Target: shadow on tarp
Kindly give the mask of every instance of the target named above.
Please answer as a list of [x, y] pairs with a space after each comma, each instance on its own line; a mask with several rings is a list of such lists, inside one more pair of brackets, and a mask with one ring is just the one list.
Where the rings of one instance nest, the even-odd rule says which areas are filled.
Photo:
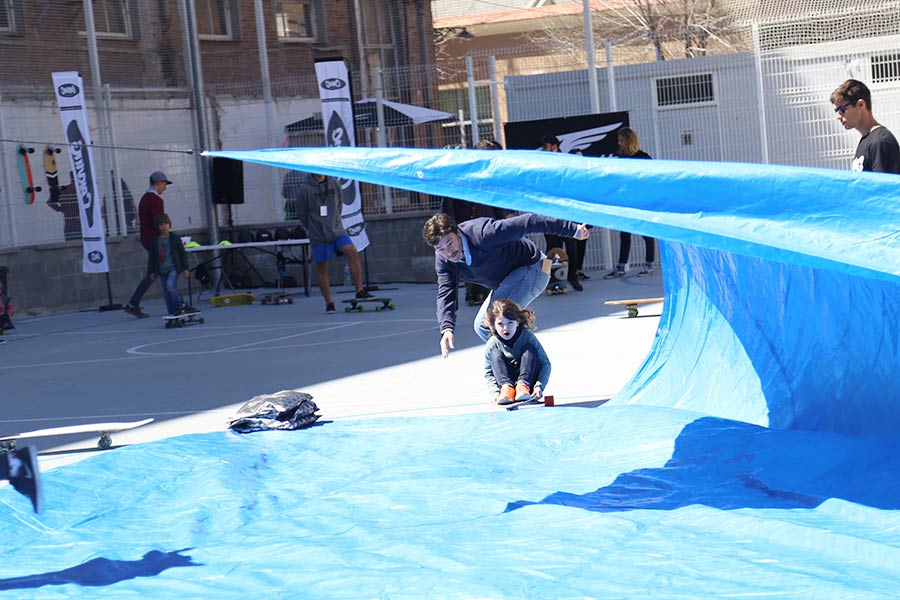
[[139, 560], [132, 561], [101, 558], [92, 559], [78, 566], [57, 571], [5, 579], [0, 579], [0, 590], [24, 589], [37, 588], [49, 585], [60, 585], [73, 584], [93, 587], [108, 586], [124, 581], [141, 577], [150, 577], [158, 575], [168, 569], [176, 567], [202, 566], [202, 564], [193, 562], [192, 557], [181, 554], [192, 548], [166, 552], [155, 550], [149, 551]]
[[816, 432], [774, 430], [746, 423], [705, 416], [685, 426], [676, 440], [672, 458], [661, 468], [644, 468], [621, 474], [609, 485], [585, 494], [557, 492], [538, 502], [522, 500], [509, 503], [505, 512], [536, 504], [568, 506], [598, 512], [613, 512], [637, 510], [673, 510], [693, 505], [703, 505], [722, 510], [771, 508], [778, 509], [815, 508], [829, 498], [838, 498], [880, 509], [900, 510], [900, 468], [894, 459], [900, 452], [900, 439], [859, 438]]

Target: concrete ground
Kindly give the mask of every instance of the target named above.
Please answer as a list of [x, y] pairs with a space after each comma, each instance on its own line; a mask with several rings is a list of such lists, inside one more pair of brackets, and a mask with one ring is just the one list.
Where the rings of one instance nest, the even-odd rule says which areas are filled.
[[[488, 399], [482, 375], [482, 346], [470, 328], [477, 307], [460, 306], [455, 349], [446, 360], [439, 353], [434, 284], [381, 284], [376, 294], [392, 298], [395, 311], [325, 314], [323, 300], [315, 288], [310, 299], [299, 293], [290, 305], [253, 305], [216, 308], [201, 300], [205, 324], [166, 330], [160, 317], [165, 311], [161, 300], [147, 301], [144, 309], [154, 317], [140, 320], [119, 311], [67, 312], [15, 319], [16, 331], [3, 337], [9, 342], [0, 347], [2, 388], [0, 436], [50, 427], [154, 418], [153, 424], [112, 436], [114, 447], [191, 433], [223, 430], [238, 407], [255, 395], [293, 388], [312, 394], [324, 420], [430, 415], [499, 410]], [[598, 405], [618, 391], [636, 371], [647, 352], [657, 329], [661, 304], [646, 305], [638, 318], [626, 318], [624, 307], [603, 305], [604, 300], [663, 296], [661, 276], [603, 281], [601, 272], [592, 272], [582, 292], [540, 298], [532, 305], [537, 315], [538, 335], [554, 366], [547, 394], [553, 394], [557, 404]], [[95, 453], [96, 435], [43, 437], [33, 440], [42, 453], [42, 468], [48, 469]], [[336, 301], [351, 297], [337, 286]]]

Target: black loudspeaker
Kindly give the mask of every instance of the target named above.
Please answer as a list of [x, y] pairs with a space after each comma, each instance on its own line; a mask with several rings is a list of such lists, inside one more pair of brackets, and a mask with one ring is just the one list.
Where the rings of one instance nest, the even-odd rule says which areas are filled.
[[214, 157], [212, 165], [212, 187], [214, 204], [244, 204], [243, 162], [226, 158]]

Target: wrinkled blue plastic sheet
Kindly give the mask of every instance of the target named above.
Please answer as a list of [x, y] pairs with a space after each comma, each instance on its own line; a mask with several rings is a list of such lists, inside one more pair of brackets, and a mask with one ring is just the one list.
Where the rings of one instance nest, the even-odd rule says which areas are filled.
[[186, 436], [117, 450], [45, 473], [46, 512], [34, 517], [26, 500], [7, 487], [0, 490], [0, 527], [4, 533], [0, 571], [0, 597], [21, 598], [661, 598], [892, 598], [900, 581], [900, 488], [896, 459], [900, 446], [896, 441], [813, 432], [775, 430], [686, 411], [655, 407], [564, 408], [560, 407], [446, 417], [344, 421], [291, 432], [265, 432], [241, 436], [228, 432]]
[[33, 516], [26, 500], [7, 487], [0, 490], [0, 525], [4, 533], [0, 595], [19, 598], [161, 597], [388, 598], [894, 598], [900, 585], [900, 418], [897, 386], [900, 189], [896, 176], [763, 166], [614, 160], [517, 152], [339, 149], [297, 149], [214, 154], [484, 202], [661, 237], [666, 303], [651, 353], [631, 382], [609, 405], [594, 409], [558, 407], [453, 417], [336, 422], [301, 431], [189, 436], [117, 450], [45, 474], [46, 514]]

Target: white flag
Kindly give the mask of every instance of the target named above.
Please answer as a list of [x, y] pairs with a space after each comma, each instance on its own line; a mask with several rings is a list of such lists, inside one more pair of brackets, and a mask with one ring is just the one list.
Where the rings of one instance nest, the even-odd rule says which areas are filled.
[[103, 273], [109, 271], [101, 206], [102, 201], [96, 186], [90, 132], [84, 98], [82, 78], [78, 72], [53, 72], [52, 76], [64, 132], [68, 145], [74, 181], [77, 192], [83, 243], [83, 273]]
[[[355, 146], [355, 138], [352, 101], [349, 82], [349, 75], [346, 64], [343, 60], [329, 60], [315, 63], [316, 71], [322, 103], [322, 117], [325, 131], [326, 145], [338, 147], [343, 146]], [[362, 250], [368, 246], [369, 242], [366, 232], [358, 181], [338, 178], [338, 181], [342, 196], [342, 223], [357, 250]]]

